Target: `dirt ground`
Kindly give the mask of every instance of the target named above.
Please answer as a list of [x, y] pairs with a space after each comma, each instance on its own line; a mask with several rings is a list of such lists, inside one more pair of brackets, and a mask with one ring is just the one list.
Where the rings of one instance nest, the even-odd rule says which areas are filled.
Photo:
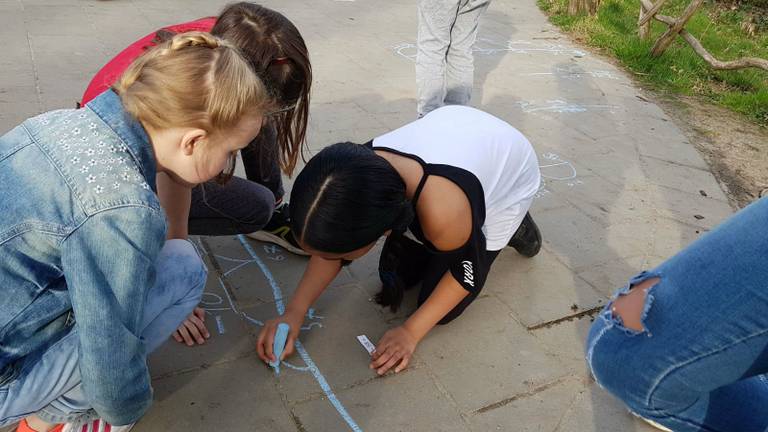
[[686, 134], [708, 163], [715, 176], [734, 207], [742, 208], [762, 196], [768, 195], [768, 128], [762, 127], [745, 119], [738, 114], [693, 97], [659, 97], [660, 104]]

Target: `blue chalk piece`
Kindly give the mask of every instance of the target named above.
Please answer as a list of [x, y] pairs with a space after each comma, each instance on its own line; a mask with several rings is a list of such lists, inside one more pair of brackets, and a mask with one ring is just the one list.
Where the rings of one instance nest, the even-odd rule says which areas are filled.
[[290, 328], [288, 324], [284, 323], [280, 323], [277, 328], [273, 344], [273, 351], [274, 355], [277, 360], [269, 364], [274, 368], [277, 375], [279, 375], [280, 369], [280, 358], [284, 350]]

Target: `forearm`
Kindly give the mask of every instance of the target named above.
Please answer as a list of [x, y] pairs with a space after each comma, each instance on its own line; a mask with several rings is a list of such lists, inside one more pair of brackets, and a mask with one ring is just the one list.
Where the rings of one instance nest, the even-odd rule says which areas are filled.
[[164, 173], [157, 174], [157, 187], [159, 200], [165, 212], [168, 225], [167, 234], [167, 239], [186, 239], [188, 236], [188, 221], [190, 213], [191, 199], [192, 190], [189, 188], [174, 181]]
[[310, 258], [309, 263], [295, 293], [292, 297], [287, 307], [287, 311], [304, 315], [309, 308], [317, 299], [338, 274], [341, 269], [341, 260], [328, 260], [315, 256]]
[[403, 326], [419, 341], [444, 317], [452, 310], [469, 294], [453, 277], [450, 273], [446, 273], [442, 278], [433, 292], [427, 299], [409, 318]]

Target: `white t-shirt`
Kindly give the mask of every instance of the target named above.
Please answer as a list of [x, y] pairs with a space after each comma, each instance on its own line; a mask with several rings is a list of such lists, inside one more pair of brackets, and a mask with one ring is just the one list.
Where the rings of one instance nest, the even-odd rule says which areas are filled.
[[478, 179], [483, 189], [485, 208], [485, 220], [482, 230], [486, 238], [486, 249], [493, 251], [505, 247], [521, 223], [539, 187], [540, 175], [537, 157], [529, 141], [516, 129], [504, 121], [477, 109], [464, 106], [453, 105], [439, 108], [420, 119], [372, 140], [374, 148], [387, 148], [417, 157], [427, 164], [447, 165], [468, 171]]

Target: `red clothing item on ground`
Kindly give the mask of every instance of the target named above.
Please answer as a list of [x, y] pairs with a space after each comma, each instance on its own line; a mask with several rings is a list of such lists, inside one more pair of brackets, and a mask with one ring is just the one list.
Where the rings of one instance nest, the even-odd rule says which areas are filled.
[[[118, 54], [100, 69], [92, 79], [85, 92], [82, 98], [81, 106], [85, 105], [94, 98], [112, 86], [132, 62], [149, 48], [155, 46], [154, 40], [157, 32], [153, 32], [130, 45]], [[205, 17], [197, 20], [165, 27], [162, 29], [176, 33], [180, 33], [192, 31], [197, 31], [210, 32], [216, 22], [216, 17]]]

